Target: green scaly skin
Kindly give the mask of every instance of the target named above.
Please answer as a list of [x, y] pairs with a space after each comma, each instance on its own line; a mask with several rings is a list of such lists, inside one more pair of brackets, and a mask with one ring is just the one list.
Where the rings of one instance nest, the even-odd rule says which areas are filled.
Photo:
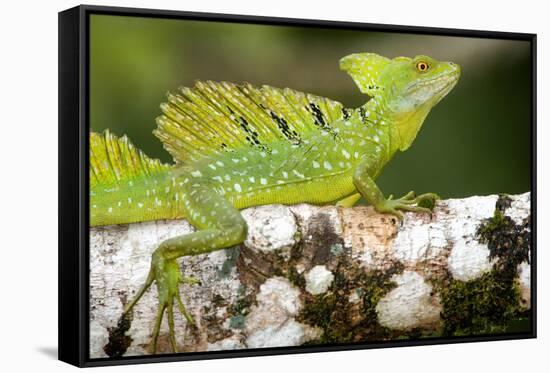
[[[247, 235], [247, 226], [238, 209], [271, 203], [292, 204], [299, 203], [353, 205], [362, 195], [378, 212], [403, 217], [402, 211], [427, 212], [431, 210], [418, 205], [436, 200], [438, 195], [431, 193], [416, 196], [413, 191], [398, 199], [386, 198], [374, 182], [385, 165], [398, 150], [404, 151], [411, 145], [428, 113], [456, 84], [460, 75], [460, 67], [452, 62], [439, 62], [427, 56], [387, 58], [370, 53], [346, 55], [340, 62], [340, 67], [349, 73], [362, 92], [372, 97], [366, 104], [356, 109], [343, 109], [337, 103], [267, 87], [260, 92], [270, 98], [261, 105], [255, 105], [259, 100], [251, 87], [249, 91], [227, 83], [198, 82], [195, 90], [184, 88], [181, 95], [169, 95], [169, 103], [162, 105], [164, 115], [158, 119], [159, 128], [155, 132], [178, 163], [164, 166], [135, 149], [125, 137], [118, 139], [108, 133], [102, 135], [92, 134], [91, 226], [121, 224], [150, 220], [186, 218], [198, 231], [161, 242], [153, 254], [151, 268], [146, 282], [124, 312], [128, 313], [155, 281], [159, 296], [159, 308], [152, 336], [154, 354], [162, 318], [167, 313], [172, 350], [176, 351], [173, 309], [175, 305], [190, 324], [194, 324], [180, 297], [179, 283], [197, 283], [196, 279], [182, 277], [176, 259], [185, 256], [203, 254], [242, 243]], [[290, 107], [296, 110], [298, 99], [305, 100], [305, 111], [287, 112]], [[215, 134], [207, 138], [217, 119], [222, 121]], [[224, 104], [219, 106], [205, 103], [204, 96]], [[208, 111], [219, 111], [224, 115], [208, 116]], [[311, 123], [299, 128], [294, 123]], [[284, 103], [280, 107], [269, 99]], [[268, 123], [263, 126], [253, 126], [257, 123]]]

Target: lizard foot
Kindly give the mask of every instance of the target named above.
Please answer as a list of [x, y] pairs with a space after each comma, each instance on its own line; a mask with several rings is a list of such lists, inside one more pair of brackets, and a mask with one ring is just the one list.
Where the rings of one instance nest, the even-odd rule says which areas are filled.
[[187, 321], [188, 325], [195, 326], [195, 323], [192, 317], [187, 311], [181, 299], [179, 288], [179, 284], [200, 284], [199, 280], [193, 277], [186, 277], [182, 276], [179, 266], [175, 259], [166, 259], [156, 253], [153, 255], [151, 267], [146, 282], [134, 298], [127, 306], [124, 312], [124, 316], [129, 313], [145, 292], [155, 281], [158, 289], [158, 299], [159, 303], [152, 336], [152, 353], [155, 354], [157, 347], [157, 341], [162, 321], [165, 313], [167, 314], [169, 329], [170, 344], [174, 353], [178, 353], [174, 328], [174, 304]]
[[404, 218], [403, 213], [399, 210], [426, 213], [431, 213], [435, 205], [435, 201], [441, 198], [436, 193], [428, 193], [417, 196], [413, 191], [411, 191], [399, 199], [393, 199], [393, 195], [391, 195], [385, 200], [377, 206], [374, 207], [378, 212], [391, 214], [397, 217], [401, 220]]

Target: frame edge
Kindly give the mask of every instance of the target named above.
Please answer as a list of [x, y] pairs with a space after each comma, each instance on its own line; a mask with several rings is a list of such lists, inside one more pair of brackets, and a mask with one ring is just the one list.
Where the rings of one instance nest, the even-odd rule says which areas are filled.
[[[394, 28], [394, 32], [423, 33], [454, 36], [479, 36], [530, 41], [532, 46], [533, 66], [533, 107], [532, 128], [533, 132], [532, 187], [533, 238], [536, 239], [536, 34], [495, 31], [452, 29], [416, 26], [401, 26], [389, 24], [373, 24], [354, 22], [300, 19], [277, 17], [194, 12], [87, 5], [82, 5], [59, 12], [59, 259], [59, 360], [81, 367], [87, 367], [181, 361], [324, 352], [388, 347], [417, 346], [536, 338], [536, 288], [532, 285], [533, 303], [533, 327], [531, 333], [524, 333], [513, 336], [486, 336], [449, 340], [431, 341], [427, 340], [409, 341], [405, 344], [396, 343], [353, 346], [319, 346], [307, 349], [303, 347], [238, 351], [225, 351], [218, 353], [141, 356], [133, 358], [115, 359], [89, 359], [86, 340], [89, 336], [85, 329], [88, 314], [87, 301], [82, 295], [87, 294], [85, 276], [88, 276], [86, 241], [82, 234], [82, 227], [88, 228], [85, 216], [87, 210], [82, 204], [82, 194], [86, 191], [87, 173], [86, 153], [87, 149], [84, 136], [87, 132], [86, 121], [87, 80], [86, 65], [87, 32], [85, 18], [90, 14], [101, 14], [105, 12], [115, 15], [188, 19], [203, 19], [207, 17], [209, 21], [278, 24], [300, 24], [304, 26], [321, 26], [358, 28], [365, 27], [385, 29]], [[533, 272], [532, 283], [536, 285], [536, 254], [533, 254], [532, 268]]]
[[80, 157], [75, 155], [80, 154], [81, 142], [80, 122], [81, 112], [80, 104], [81, 80], [81, 7], [74, 7], [58, 13], [58, 180], [58, 317], [58, 359], [71, 365], [83, 366], [82, 330], [79, 324], [83, 315], [81, 311], [82, 295], [80, 287], [82, 272], [82, 247], [79, 235], [81, 225], [80, 212], [80, 175], [82, 171]]

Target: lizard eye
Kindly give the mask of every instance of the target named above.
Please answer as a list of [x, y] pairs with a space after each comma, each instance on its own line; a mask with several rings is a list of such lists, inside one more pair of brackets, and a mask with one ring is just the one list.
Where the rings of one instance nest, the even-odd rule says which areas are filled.
[[417, 62], [416, 67], [419, 72], [425, 72], [429, 70], [429, 66], [427, 62], [422, 61], [418, 61], [420, 62]]

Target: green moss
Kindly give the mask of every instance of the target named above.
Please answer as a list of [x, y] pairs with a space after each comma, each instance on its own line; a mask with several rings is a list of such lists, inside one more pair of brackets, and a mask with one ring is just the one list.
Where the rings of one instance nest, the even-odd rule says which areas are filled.
[[294, 266], [293, 266], [291, 267], [290, 267], [288, 272], [286, 276], [291, 283], [296, 286], [300, 288], [304, 289], [306, 285], [306, 281], [304, 276], [298, 272]]
[[343, 245], [341, 243], [338, 243], [331, 245], [330, 250], [331, 255], [333, 256], [337, 256], [341, 255], [344, 251]]
[[217, 308], [222, 307], [227, 303], [224, 297], [223, 297], [219, 294], [214, 294], [212, 298], [212, 305]]
[[[332, 291], [314, 296], [307, 293], [305, 304], [297, 320], [319, 327], [323, 330], [323, 335], [317, 340], [310, 342], [309, 345], [362, 342], [369, 340], [381, 340], [386, 339], [390, 336], [390, 332], [378, 323], [375, 307], [379, 300], [396, 285], [390, 280], [394, 274], [402, 272], [403, 268], [402, 264], [395, 264], [389, 271], [383, 272], [374, 271], [367, 274], [364, 270], [351, 263], [342, 261], [335, 275]], [[353, 291], [362, 299], [359, 303], [350, 303], [349, 298]]]
[[434, 208], [436, 203], [436, 199], [432, 198], [424, 198], [420, 200], [417, 205], [420, 207], [428, 208], [428, 209], [433, 211]]
[[501, 210], [497, 208], [494, 210], [494, 214], [492, 218], [486, 220], [485, 223], [480, 226], [477, 231], [477, 235], [481, 237], [485, 240], [488, 239], [489, 235], [498, 230], [503, 224], [505, 217]]
[[378, 302], [397, 285], [390, 279], [395, 275], [403, 272], [404, 267], [402, 263], [398, 262], [390, 269], [383, 273], [374, 271], [365, 276], [364, 283], [362, 287], [363, 293], [363, 313], [365, 317], [365, 321], [369, 326], [372, 331], [371, 338], [376, 336], [380, 338], [384, 337], [388, 333], [387, 329], [378, 324], [378, 318], [376, 309]]
[[515, 318], [507, 325], [505, 333], [519, 333], [529, 331], [531, 330], [531, 321], [530, 312], [525, 312], [525, 313]]
[[423, 330], [419, 328], [415, 328], [411, 330], [403, 332], [403, 334], [398, 336], [396, 339], [413, 339], [434, 338], [441, 337], [441, 331], [439, 330]]
[[218, 272], [219, 277], [221, 278], [225, 278], [229, 276], [231, 272], [231, 271], [235, 266], [240, 253], [239, 247], [233, 247], [235, 248], [226, 249], [225, 251], [226, 255], [226, 259], [222, 265], [222, 267]]
[[239, 315], [246, 315], [248, 314], [253, 303], [253, 297], [254, 297], [251, 293], [251, 295], [240, 298], [229, 308], [229, 312], [232, 314]]
[[493, 270], [477, 279], [467, 282], [452, 280], [446, 288], [442, 289], [441, 296], [443, 310], [441, 314], [443, 321], [443, 336], [453, 336], [505, 332], [507, 325], [519, 314], [520, 294], [513, 282], [497, 270]]
[[323, 334], [320, 339], [310, 344], [343, 343], [348, 343], [352, 341], [353, 334], [349, 327], [349, 321], [347, 317], [349, 306], [346, 296], [347, 280], [343, 274], [337, 271], [334, 275], [335, 276], [332, 288], [335, 291], [329, 291], [323, 294], [317, 295], [312, 295], [308, 294], [304, 307], [298, 319], [312, 325], [318, 326], [323, 330]]
[[103, 348], [105, 353], [111, 358], [116, 357], [121, 357], [126, 351], [131, 344], [133, 339], [125, 334], [131, 327], [132, 318], [131, 314], [127, 314], [129, 315], [124, 315], [119, 319], [116, 327], [108, 328], [109, 337], [108, 342]]
[[294, 242], [300, 242], [302, 238], [302, 232], [298, 229], [297, 229], [293, 237], [294, 238]]
[[[464, 335], [498, 333], [508, 331], [512, 323], [523, 317], [520, 311], [520, 292], [515, 282], [517, 275], [517, 266], [521, 263], [529, 260], [529, 252], [531, 245], [531, 239], [530, 218], [526, 219], [522, 224], [517, 224], [510, 217], [505, 214], [506, 210], [511, 204], [511, 199], [505, 195], [501, 195], [497, 201], [493, 217], [482, 222], [477, 231], [477, 236], [480, 242], [487, 244], [490, 252], [490, 258], [496, 260], [493, 269], [479, 278], [468, 282], [453, 280], [446, 286], [441, 286], [443, 331], [443, 335]], [[522, 323], [523, 327], [530, 327], [530, 323]]]
[[238, 290], [239, 298], [235, 302], [235, 303], [228, 306], [227, 311], [230, 317], [229, 322], [230, 328], [239, 329], [244, 328], [246, 320], [246, 315], [248, 315], [253, 304], [254, 304], [255, 295], [256, 294], [252, 292], [248, 293], [246, 287], [241, 285]]
[[240, 329], [244, 328], [245, 324], [245, 316], [241, 315], [236, 315], [238, 316], [231, 317], [229, 324], [230, 328], [239, 329]]
[[244, 328], [246, 317], [249, 313], [251, 308], [254, 303], [255, 294], [253, 293], [246, 295], [246, 288], [240, 286], [239, 290], [240, 298], [238, 298], [236, 302], [228, 307], [228, 314], [231, 316], [230, 321], [230, 327], [233, 328], [240, 329]]
[[484, 221], [477, 229], [477, 236], [480, 242], [488, 245], [491, 259], [496, 258], [498, 269], [513, 278], [516, 277], [517, 265], [525, 261], [529, 262], [529, 253], [531, 246], [531, 222], [529, 217], [521, 224], [516, 224], [513, 219], [505, 215], [505, 210], [510, 206], [511, 202], [509, 197], [505, 195], [501, 195], [497, 201], [493, 217]]
[[314, 296], [312, 300], [306, 304], [300, 316], [302, 320], [307, 321], [323, 329], [323, 336], [313, 344], [334, 343], [344, 343], [349, 342], [352, 336], [350, 331], [342, 327], [337, 319], [332, 316], [336, 314], [339, 303], [337, 296], [332, 292], [330, 292], [322, 295]]

